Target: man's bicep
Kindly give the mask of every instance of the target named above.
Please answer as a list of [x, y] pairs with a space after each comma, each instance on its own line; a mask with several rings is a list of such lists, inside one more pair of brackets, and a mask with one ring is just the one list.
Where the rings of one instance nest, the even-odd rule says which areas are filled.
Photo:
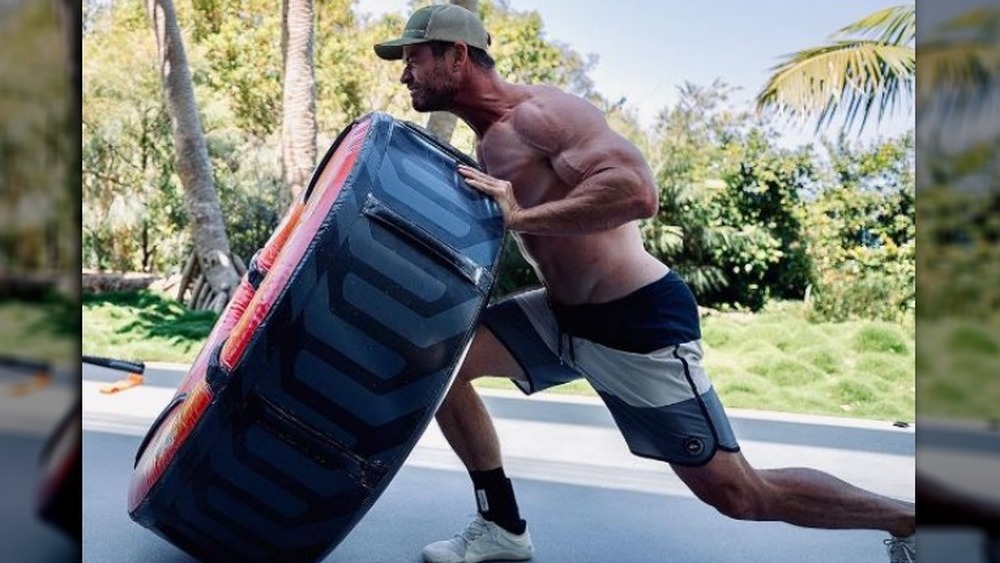
[[640, 152], [629, 142], [609, 129], [583, 138], [551, 157], [552, 167], [562, 180], [571, 185], [579, 185], [591, 177], [603, 172], [615, 169], [622, 170], [632, 170], [645, 165]]

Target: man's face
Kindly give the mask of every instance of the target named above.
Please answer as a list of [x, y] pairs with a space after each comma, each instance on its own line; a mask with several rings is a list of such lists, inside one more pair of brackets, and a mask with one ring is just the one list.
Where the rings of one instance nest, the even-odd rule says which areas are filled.
[[423, 112], [448, 110], [458, 90], [451, 75], [446, 68], [452, 51], [446, 51], [441, 57], [435, 57], [429, 45], [423, 44], [404, 47], [403, 54], [404, 67], [400, 80], [409, 89], [413, 108], [418, 111]]

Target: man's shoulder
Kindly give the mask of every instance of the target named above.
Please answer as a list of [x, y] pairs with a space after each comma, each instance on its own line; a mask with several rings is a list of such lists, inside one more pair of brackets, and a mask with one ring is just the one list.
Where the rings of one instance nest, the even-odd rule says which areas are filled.
[[553, 150], [565, 143], [559, 142], [572, 136], [573, 131], [583, 128], [593, 119], [602, 117], [598, 109], [585, 99], [551, 86], [532, 86], [527, 97], [514, 108], [511, 121], [514, 129], [522, 138], [539, 148]]
[[565, 112], [580, 112], [581, 110], [596, 111], [596, 107], [582, 97], [575, 95], [553, 86], [536, 85], [536, 86], [523, 86], [527, 95], [521, 103], [515, 108], [518, 113], [537, 114], [537, 113], [558, 114]]

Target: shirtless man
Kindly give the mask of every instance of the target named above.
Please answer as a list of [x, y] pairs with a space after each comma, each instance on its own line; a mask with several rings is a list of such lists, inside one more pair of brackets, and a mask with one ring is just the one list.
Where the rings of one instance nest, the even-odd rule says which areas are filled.
[[415, 11], [400, 38], [375, 45], [378, 57], [404, 62], [401, 81], [409, 89], [412, 106], [420, 112], [448, 110], [466, 122], [477, 136], [477, 159], [488, 174], [460, 165], [459, 172], [469, 185], [496, 199], [508, 226], [545, 287], [517, 294], [489, 308], [436, 419], [446, 439], [470, 472], [479, 514], [461, 535], [425, 546], [422, 556], [429, 563], [472, 563], [495, 560], [527, 560], [533, 556], [532, 541], [504, 472], [496, 430], [471, 382], [485, 375], [509, 377], [527, 394], [585, 376], [606, 403], [633, 454], [667, 462], [696, 496], [730, 517], [747, 520], [778, 520], [806, 527], [886, 530], [891, 562], [915, 561], [914, 504], [869, 493], [824, 473], [804, 468], [756, 470], [744, 459], [723, 408], [702, 367], [698, 310], [692, 293], [677, 275], [645, 250], [636, 221], [653, 216], [658, 208], [657, 186], [638, 148], [610, 129], [601, 112], [585, 100], [551, 87], [510, 84], [498, 75], [488, 54], [489, 36], [475, 14], [455, 5], [434, 5]]

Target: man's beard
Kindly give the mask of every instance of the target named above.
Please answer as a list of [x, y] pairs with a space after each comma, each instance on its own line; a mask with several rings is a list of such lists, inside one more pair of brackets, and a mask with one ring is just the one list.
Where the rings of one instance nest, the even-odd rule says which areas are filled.
[[429, 87], [416, 87], [416, 97], [411, 91], [411, 102], [414, 109], [419, 112], [446, 111], [450, 108], [457, 92], [457, 88], [445, 86], [446, 87]]

